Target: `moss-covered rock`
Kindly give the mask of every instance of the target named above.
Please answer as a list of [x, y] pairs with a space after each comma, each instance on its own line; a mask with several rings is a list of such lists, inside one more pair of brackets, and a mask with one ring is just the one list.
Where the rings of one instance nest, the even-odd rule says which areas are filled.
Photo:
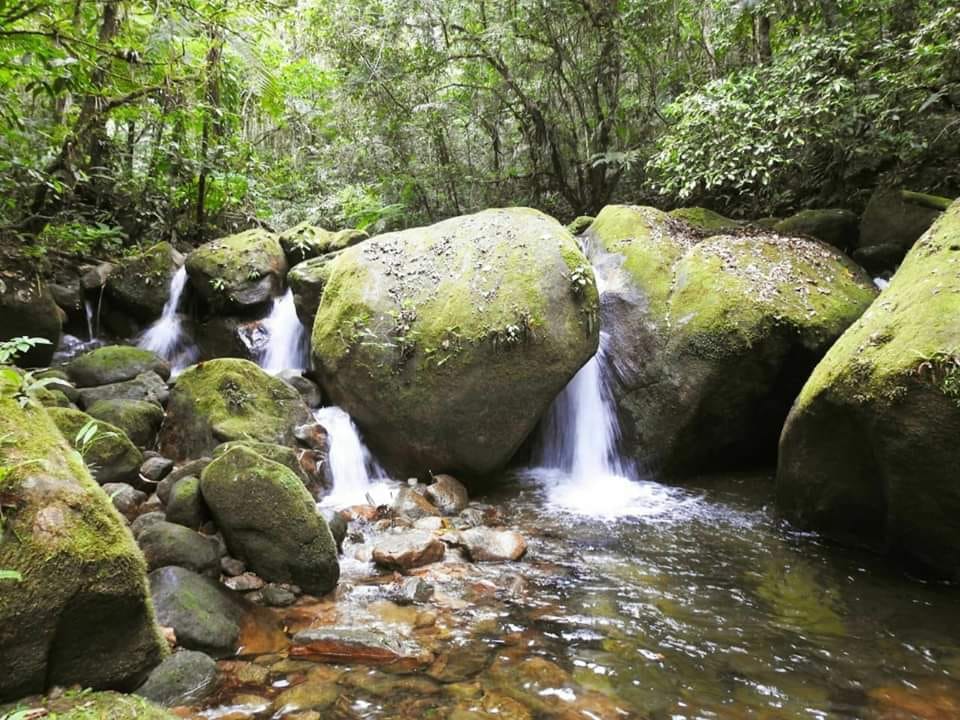
[[201, 363], [185, 370], [177, 379], [171, 394], [160, 436], [160, 447], [163, 455], [178, 461], [194, 458], [209, 453], [222, 442], [242, 439], [292, 445], [294, 441], [294, 427], [309, 420], [309, 412], [300, 395], [294, 388], [270, 375], [248, 360], [224, 358]]
[[[98, 483], [124, 483], [139, 486], [139, 469], [143, 461], [143, 455], [120, 428], [95, 418], [79, 410], [57, 407], [48, 409], [48, 413], [63, 434], [74, 448], [82, 452], [84, 459]], [[88, 438], [79, 438], [80, 431], [91, 421], [97, 424], [96, 433]]]
[[155, 444], [160, 427], [164, 417], [164, 411], [158, 404], [144, 400], [108, 399], [95, 402], [86, 409], [86, 413], [92, 417], [120, 428], [138, 448], [152, 448]]
[[99, 347], [73, 359], [65, 367], [68, 377], [78, 387], [87, 387], [105, 385], [133, 379], [145, 372], [154, 372], [162, 378], [167, 379], [170, 375], [170, 364], [151, 351], [136, 347], [123, 345]]
[[118, 261], [108, 276], [106, 287], [106, 294], [111, 303], [142, 322], [150, 322], [159, 318], [168, 299], [171, 280], [173, 276], [184, 261], [184, 257], [169, 242], [160, 242], [138, 254]]
[[309, 484], [310, 480], [300, 464], [299, 457], [299, 450], [292, 447], [271, 443], [241, 440], [221, 444], [213, 451], [213, 458], [217, 458], [237, 447], [244, 447], [269, 460], [285, 466], [300, 478], [305, 485]]
[[847, 252], [851, 251], [856, 247], [859, 236], [859, 218], [854, 212], [842, 209], [807, 209], [799, 212], [775, 224], [773, 228], [779, 234], [791, 236], [809, 236]]
[[220, 549], [216, 541], [182, 525], [171, 522], [161, 521], [152, 524], [138, 535], [137, 540], [147, 562], [148, 570], [169, 566], [183, 567], [202, 575], [219, 578]]
[[292, 265], [316, 257], [340, 250], [368, 239], [369, 235], [362, 230], [347, 229], [339, 231], [329, 231], [306, 222], [303, 222], [277, 235], [288, 261]]
[[335, 253], [314, 258], [298, 264], [292, 268], [288, 275], [287, 280], [294, 295], [294, 302], [298, 317], [307, 328], [312, 327], [326, 285], [328, 281], [332, 267], [332, 261], [337, 257]]
[[161, 407], [166, 404], [170, 393], [166, 382], [156, 372], [149, 371], [137, 375], [134, 379], [104, 385], [82, 388], [78, 391], [80, 406], [86, 409], [98, 402], [108, 400], [134, 400], [150, 402]]
[[602, 254], [595, 260], [608, 277], [603, 303], [603, 324], [610, 329], [608, 355], [617, 369], [616, 395], [627, 448], [646, 466], [666, 475], [679, 475], [710, 467], [774, 459], [779, 430], [792, 402], [815, 363], [838, 336], [865, 310], [877, 292], [862, 271], [835, 249], [820, 242], [772, 235], [719, 236], [701, 240], [663, 213], [651, 208], [607, 206], [586, 234]]
[[192, 476], [188, 476], [179, 480], [173, 485], [167, 502], [166, 517], [169, 522], [174, 523], [196, 530], [209, 520], [209, 511], [201, 495], [199, 478]]
[[38, 345], [16, 359], [17, 364], [24, 367], [48, 366], [59, 343], [64, 313], [58, 306], [46, 285], [38, 278], [6, 274], [0, 280], [0, 342], [21, 336], [45, 338], [50, 343], [46, 345]]
[[592, 223], [596, 217], [583, 215], [585, 216], [578, 216], [566, 226], [568, 231], [575, 236], [582, 234]]
[[312, 345], [314, 365], [328, 396], [352, 415], [381, 459], [402, 474], [453, 471], [469, 476], [485, 475], [505, 465], [555, 396], [597, 348], [597, 297], [592, 271], [571, 235], [555, 220], [529, 208], [493, 209], [426, 227], [382, 235], [345, 251], [334, 261], [313, 328]]
[[146, 682], [135, 693], [165, 707], [195, 705], [208, 696], [216, 689], [219, 674], [216, 662], [205, 654], [195, 651], [181, 650], [165, 659], [150, 675]]
[[339, 577], [335, 542], [326, 522], [316, 509], [314, 500], [297, 475], [283, 465], [269, 460], [247, 448], [235, 446], [208, 465], [201, 476], [201, 493], [224, 536], [231, 555], [245, 561], [262, 578], [276, 582], [293, 582], [312, 594], [321, 595], [333, 589]]
[[8, 708], [0, 707], [0, 717], [7, 717], [6, 713], [8, 709], [16, 717], [15, 711], [26, 710], [44, 711], [43, 715], [31, 715], [27, 717], [41, 717], [55, 720], [177, 720], [178, 716], [171, 714], [142, 697], [114, 692], [92, 692], [88, 690], [70, 690], [54, 698], [46, 697], [30, 698]]
[[777, 506], [791, 521], [805, 528], [815, 528], [842, 542], [860, 545], [897, 556], [917, 571], [960, 581], [960, 484], [957, 480], [958, 449], [956, 440], [960, 432], [960, 213], [959, 201], [918, 241], [880, 297], [825, 355], [798, 397], [782, 434], [777, 479]]
[[951, 200], [944, 198], [905, 191], [894, 188], [878, 188], [871, 197], [861, 219], [858, 247], [853, 256], [869, 270], [875, 272], [893, 269], [902, 259], [916, 241], [932, 224]]
[[192, 287], [214, 312], [243, 310], [266, 303], [274, 296], [281, 292], [288, 265], [282, 248], [276, 236], [264, 230], [254, 229], [206, 243], [189, 254], [185, 264]]
[[13, 470], [0, 479], [0, 492], [4, 499], [4, 519], [0, 541], [0, 567], [21, 573], [21, 581], [4, 581], [0, 596], [0, 698], [16, 698], [57, 685], [79, 684], [96, 688], [136, 686], [166, 652], [147, 592], [144, 560], [119, 514], [90, 475], [78, 454], [72, 450], [46, 411], [33, 405], [22, 409], [13, 399], [0, 398], [0, 463]]
[[221, 358], [238, 358], [254, 361], [261, 356], [266, 349], [269, 338], [264, 322], [268, 306], [253, 316], [230, 316], [222, 315], [210, 317], [196, 326], [195, 339], [201, 362]]
[[698, 207], [688, 207], [673, 209], [668, 213], [670, 217], [683, 221], [705, 236], [728, 234], [733, 233], [745, 225], [741, 222], [734, 220], [706, 208]]

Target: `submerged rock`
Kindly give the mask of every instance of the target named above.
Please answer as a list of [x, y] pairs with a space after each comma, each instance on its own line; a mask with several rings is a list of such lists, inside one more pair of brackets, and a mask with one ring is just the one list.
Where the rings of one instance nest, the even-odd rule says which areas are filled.
[[60, 341], [63, 315], [46, 285], [37, 278], [5, 273], [0, 280], [0, 342], [17, 337], [41, 337], [49, 342], [44, 345], [38, 345], [15, 359], [16, 364], [25, 367], [48, 366]]
[[386, 536], [379, 539], [374, 546], [372, 556], [375, 563], [389, 569], [407, 570], [443, 560], [445, 552], [445, 545], [429, 532], [414, 530]]
[[[133, 444], [121, 429], [78, 410], [66, 408], [49, 408], [48, 413], [63, 434], [74, 448], [81, 452], [84, 459], [98, 483], [127, 483], [137, 487], [141, 486], [139, 469], [143, 461], [143, 455]], [[96, 429], [88, 435], [81, 433], [92, 421]]]
[[169, 242], [160, 242], [136, 255], [119, 260], [111, 271], [106, 281], [106, 295], [110, 302], [142, 322], [151, 322], [160, 317], [168, 298], [172, 278], [184, 261], [184, 257]]
[[241, 439], [284, 444], [294, 444], [294, 426], [307, 422], [309, 412], [300, 395], [295, 389], [265, 372], [253, 363], [245, 360], [224, 358], [198, 364], [184, 371], [178, 378], [171, 395], [159, 440], [161, 453], [178, 461], [193, 458], [210, 452], [222, 442]]
[[240, 635], [241, 623], [245, 611], [241, 601], [224, 588], [216, 581], [181, 567], [168, 566], [152, 571], [149, 576], [150, 589], [158, 620], [161, 624], [174, 630], [178, 645], [185, 648], [207, 652], [218, 658], [235, 652]]
[[146, 682], [136, 690], [136, 694], [162, 706], [170, 707], [195, 704], [209, 696], [216, 688], [219, 673], [216, 662], [206, 654], [196, 651], [180, 650], [167, 658], [156, 668], [152, 671]]
[[956, 481], [957, 461], [956, 439], [960, 430], [960, 362], [956, 349], [960, 330], [960, 203], [954, 203], [939, 221], [918, 241], [882, 295], [827, 353], [798, 396], [782, 434], [777, 478], [777, 506], [791, 521], [803, 527], [817, 529], [835, 539], [897, 556], [917, 572], [960, 581], [960, 530], [956, 522], [960, 507]]
[[4, 541], [0, 543], [0, 568], [18, 572], [22, 579], [0, 581], [0, 699], [13, 698], [43, 691], [55, 685], [79, 685], [96, 688], [136, 686], [166, 652], [147, 594], [145, 563], [124, 522], [101, 488], [96, 485], [78, 454], [71, 449], [45, 410], [29, 405], [23, 409], [13, 398], [0, 397], [0, 436], [9, 440], [0, 446], [0, 463], [10, 470], [0, 480], [4, 509]]
[[151, 351], [131, 346], [116, 345], [101, 347], [79, 356], [70, 361], [65, 368], [70, 380], [78, 387], [89, 387], [105, 385], [131, 380], [145, 372], [154, 372], [164, 380], [170, 377], [170, 364]]
[[185, 266], [192, 286], [213, 312], [241, 311], [269, 302], [272, 297], [281, 293], [288, 266], [283, 250], [275, 235], [260, 229], [253, 229], [206, 243], [190, 253], [186, 259]]
[[503, 466], [529, 434], [551, 401], [597, 348], [597, 296], [591, 269], [571, 235], [556, 221], [531, 209], [511, 208], [450, 219], [432, 226], [382, 235], [342, 252], [333, 262], [311, 336], [314, 366], [328, 396], [353, 416], [378, 458], [403, 476], [458, 470], [468, 476], [485, 475]]
[[700, 240], [655, 208], [608, 206], [586, 233], [609, 280], [603, 300], [604, 325], [609, 329], [608, 357], [616, 369], [613, 392], [617, 402], [626, 446], [644, 466], [670, 476], [695, 471], [709, 463], [712, 468], [773, 459], [780, 428], [792, 402], [812, 368], [830, 345], [869, 305], [877, 293], [868, 277], [836, 249], [816, 241], [771, 235], [721, 236]]
[[295, 583], [311, 594], [322, 595], [333, 589], [340, 575], [334, 539], [323, 517], [318, 514], [313, 499], [299, 478], [291, 470], [244, 447], [234, 447], [213, 461], [201, 475], [201, 492], [226, 540], [231, 555], [245, 561], [259, 575], [269, 581]]

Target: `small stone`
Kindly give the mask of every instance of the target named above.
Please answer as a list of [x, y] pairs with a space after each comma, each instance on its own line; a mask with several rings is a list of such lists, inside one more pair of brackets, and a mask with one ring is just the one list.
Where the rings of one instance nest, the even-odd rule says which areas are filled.
[[456, 515], [465, 509], [469, 501], [469, 497], [466, 487], [458, 480], [448, 474], [442, 474], [434, 477], [434, 482], [425, 489], [426, 498], [445, 515]]
[[432, 532], [440, 530], [444, 527], [444, 519], [438, 516], [431, 516], [418, 519], [413, 524], [413, 528]]
[[139, 515], [131, 524], [130, 529], [135, 539], [139, 537], [142, 532], [152, 525], [165, 520], [165, 516], [163, 512], [159, 511], [152, 511]]
[[276, 584], [268, 584], [261, 590], [261, 597], [265, 605], [272, 607], [287, 607], [296, 602], [296, 595], [288, 589]]
[[374, 547], [372, 555], [374, 562], [386, 568], [404, 570], [422, 566], [439, 561], [443, 558], [445, 550], [444, 544], [428, 532], [420, 531], [412, 531], [381, 538]]
[[209, 519], [209, 513], [200, 491], [200, 480], [195, 476], [187, 476], [178, 480], [171, 490], [168, 499], [166, 512], [168, 521], [179, 524], [192, 529], [200, 529]]
[[147, 499], [146, 493], [140, 491], [125, 483], [106, 483], [102, 487], [118, 511], [129, 521], [137, 518], [139, 506]]
[[187, 650], [182, 650], [168, 657], [152, 671], [146, 681], [135, 693], [155, 703], [168, 707], [194, 704], [210, 695], [216, 687], [218, 676], [218, 669], [215, 661], [204, 653]]
[[318, 423], [310, 423], [298, 426], [294, 430], [294, 434], [297, 440], [307, 447], [321, 451], [327, 451], [329, 442], [327, 430], [323, 426]]
[[266, 584], [264, 580], [252, 572], [245, 572], [239, 575], [225, 579], [222, 583], [229, 589], [240, 592], [244, 592], [262, 589]]
[[160, 456], [148, 458], [141, 466], [139, 472], [142, 477], [151, 482], [158, 482], [172, 470], [174, 461]]
[[165, 504], [169, 501], [169, 497], [173, 487], [181, 479], [188, 476], [194, 476], [199, 477], [206, 466], [211, 462], [211, 458], [200, 458], [200, 459], [189, 461], [177, 467], [173, 470], [160, 481], [157, 487], [157, 493], [162, 502]]
[[244, 562], [238, 559], [228, 556], [223, 556], [220, 562], [222, 573], [228, 576], [233, 577], [241, 575], [246, 571], [246, 566]]
[[342, 551], [342, 545], [346, 536], [348, 527], [346, 520], [340, 512], [330, 509], [322, 509], [321, 512], [328, 525], [336, 543], [338, 551]]
[[500, 530], [484, 527], [477, 527], [465, 530], [461, 534], [461, 540], [471, 560], [475, 562], [489, 562], [512, 561], [517, 560], [525, 554], [527, 547], [525, 539], [518, 533], [512, 531]]
[[415, 520], [430, 516], [436, 516], [440, 514], [439, 510], [423, 496], [410, 487], [407, 487], [400, 490], [392, 505], [393, 510], [399, 515]]
[[432, 598], [434, 594], [434, 587], [422, 578], [414, 576], [404, 579], [400, 584], [399, 588], [393, 595], [393, 599], [397, 604], [404, 605], [408, 604], [429, 602]]

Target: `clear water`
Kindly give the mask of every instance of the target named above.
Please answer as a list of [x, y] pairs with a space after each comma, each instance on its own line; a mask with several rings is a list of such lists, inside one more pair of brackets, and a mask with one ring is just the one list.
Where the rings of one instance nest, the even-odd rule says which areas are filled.
[[[503, 523], [525, 534], [530, 546], [526, 557], [517, 563], [472, 565], [451, 551], [444, 561], [416, 571], [436, 588], [433, 601], [403, 607], [390, 601], [390, 576], [357, 559], [377, 536], [377, 526], [356, 521], [350, 527], [360, 537], [345, 544], [341, 586], [332, 596], [275, 613], [280, 644], [246, 657], [270, 668], [268, 680], [257, 686], [226, 672], [220, 693], [205, 706], [206, 717], [223, 717], [250, 692], [266, 700], [260, 711], [234, 717], [274, 717], [270, 702], [286, 687], [316, 680], [316, 671], [338, 690], [338, 702], [323, 718], [482, 718], [819, 719], [956, 718], [960, 700], [960, 607], [954, 589], [913, 582], [874, 557], [822, 544], [816, 537], [792, 532], [770, 512], [771, 478], [762, 474], [706, 478], [687, 487], [649, 490], [655, 502], [646, 516], [598, 519], [560, 509], [550, 503], [546, 489], [530, 479], [511, 478], [495, 493], [480, 499], [500, 509]], [[327, 625], [362, 627], [396, 646], [412, 643], [437, 659], [431, 664], [398, 672], [347, 662], [333, 666], [301, 661], [290, 665], [283, 645], [296, 630]], [[460, 676], [446, 677], [435, 670], [444, 661], [460, 668]], [[432, 623], [420, 623], [424, 613], [436, 616]]]
[[308, 338], [304, 328], [297, 315], [292, 290], [288, 289], [284, 295], [274, 299], [270, 314], [263, 322], [263, 329], [266, 336], [265, 347], [258, 360], [259, 364], [268, 372], [275, 373], [290, 369], [303, 370], [309, 366]]
[[178, 313], [180, 302], [187, 283], [187, 274], [184, 267], [180, 267], [171, 279], [169, 297], [162, 311], [161, 317], [150, 326], [139, 339], [138, 346], [156, 353], [171, 363], [172, 374], [176, 375], [197, 360], [199, 353], [183, 326], [183, 319]]

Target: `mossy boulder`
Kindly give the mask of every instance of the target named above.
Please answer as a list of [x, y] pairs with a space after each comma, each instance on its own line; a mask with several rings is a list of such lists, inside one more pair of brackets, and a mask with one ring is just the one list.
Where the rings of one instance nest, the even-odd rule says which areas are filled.
[[170, 393], [167, 384], [162, 377], [151, 370], [140, 374], [130, 380], [79, 389], [79, 405], [85, 409], [90, 407], [98, 402], [106, 400], [134, 400], [150, 402], [160, 407], [166, 404]]
[[333, 262], [313, 328], [312, 347], [314, 366], [328, 397], [352, 414], [380, 459], [402, 475], [449, 471], [468, 476], [481, 476], [502, 468], [529, 434], [554, 397], [597, 349], [597, 294], [590, 265], [567, 230], [555, 220], [533, 209], [514, 208], [489, 210], [424, 227], [379, 236], [343, 252]]
[[[143, 461], [143, 455], [120, 428], [75, 409], [54, 407], [48, 409], [48, 413], [59, 429], [74, 448], [83, 451], [84, 459], [98, 483], [125, 483], [139, 487], [139, 469]], [[88, 439], [79, 439], [78, 434], [91, 421], [97, 424], [96, 433]]]
[[164, 410], [155, 403], [144, 400], [114, 399], [108, 399], [95, 402], [86, 409], [86, 413], [92, 417], [119, 428], [124, 432], [133, 444], [140, 448], [152, 448], [155, 444], [160, 427], [164, 418]]
[[48, 366], [59, 343], [64, 313], [58, 306], [48, 288], [40, 279], [16, 274], [8, 273], [0, 278], [0, 342], [22, 336], [45, 338], [50, 344], [36, 346], [16, 359], [16, 363], [23, 367]]
[[917, 572], [960, 581], [960, 484], [957, 477], [960, 408], [960, 202], [956, 202], [916, 244], [879, 298], [828, 352], [812, 374], [792, 408], [781, 438], [776, 497], [779, 510], [796, 525], [818, 530], [840, 541], [890, 553]]
[[310, 485], [312, 480], [300, 464], [300, 455], [304, 449], [270, 443], [241, 440], [221, 444], [213, 451], [213, 458], [217, 458], [237, 447], [244, 447], [267, 459], [285, 466], [300, 478], [304, 485]]
[[218, 314], [227, 311], [241, 311], [269, 302], [271, 298], [281, 292], [288, 266], [282, 247], [274, 234], [260, 229], [254, 229], [206, 243], [187, 255], [185, 266], [192, 286], [213, 312]]
[[727, 217], [706, 208], [698, 207], [687, 207], [673, 209], [668, 213], [671, 218], [685, 222], [697, 231], [705, 236], [710, 236], [735, 233], [739, 229], [743, 227], [744, 223]]
[[88, 387], [105, 385], [130, 380], [145, 372], [153, 372], [166, 380], [170, 375], [170, 366], [168, 362], [151, 351], [136, 347], [123, 345], [101, 347], [74, 358], [65, 367], [66, 372], [71, 381], [78, 387]]
[[852, 251], [857, 245], [859, 234], [859, 218], [854, 212], [842, 209], [807, 209], [799, 212], [775, 224], [773, 228], [779, 234], [791, 236], [809, 236], [847, 252]]
[[932, 224], [951, 201], [947, 198], [882, 187], [876, 190], [871, 197], [861, 219], [858, 247], [853, 256], [869, 270], [875, 272], [893, 269], [903, 258], [916, 241]]
[[201, 363], [185, 370], [178, 378], [172, 390], [159, 440], [163, 456], [179, 461], [195, 458], [209, 453], [222, 442], [242, 439], [291, 445], [295, 442], [294, 427], [309, 420], [309, 412], [299, 393], [291, 386], [265, 372], [252, 362], [240, 359], [224, 358]]
[[136, 686], [166, 652], [147, 591], [145, 563], [123, 520], [101, 488], [93, 480], [79, 455], [70, 447], [45, 409], [29, 405], [24, 409], [10, 398], [0, 398], [0, 437], [7, 439], [0, 447], [0, 463], [13, 470], [0, 479], [0, 494], [4, 499], [4, 518], [0, 548], [0, 568], [21, 573], [22, 581], [0, 581], [0, 698], [14, 698], [60, 686], [78, 684], [95, 688]]
[[161, 521], [152, 524], [138, 535], [137, 541], [144, 555], [149, 570], [154, 570], [161, 567], [174, 566], [186, 568], [200, 574], [216, 578], [219, 577], [220, 550], [217, 542], [185, 526], [171, 522]]
[[259, 575], [270, 582], [294, 582], [310, 594], [322, 595], [335, 587], [340, 574], [334, 539], [325, 520], [317, 511], [314, 500], [298, 476], [285, 466], [267, 459], [247, 448], [234, 447], [210, 463], [201, 475], [201, 490], [205, 501], [224, 536], [231, 555], [243, 560]]
[[352, 229], [347, 229], [339, 231], [329, 231], [306, 222], [303, 222], [277, 235], [288, 261], [292, 265], [316, 257], [340, 250], [368, 239], [369, 235], [364, 231]]
[[617, 370], [614, 392], [619, 408], [625, 446], [644, 466], [669, 477], [704, 469], [774, 460], [780, 428], [794, 398], [818, 360], [840, 334], [864, 311], [877, 294], [866, 274], [836, 249], [817, 241], [772, 235], [720, 236], [703, 239], [653, 207], [608, 206], [600, 214], [586, 235], [598, 250], [595, 262], [608, 279], [603, 301], [603, 325], [609, 331], [608, 357]]
[[300, 263], [292, 268], [287, 276], [287, 280], [294, 296], [294, 302], [298, 317], [306, 327], [312, 327], [324, 290], [329, 278], [333, 260], [337, 257], [337, 254], [320, 256]]
[[192, 476], [187, 476], [177, 481], [171, 489], [166, 506], [166, 518], [169, 522], [174, 523], [196, 530], [209, 520], [209, 511], [201, 495], [199, 478]]
[[578, 216], [566, 226], [568, 231], [575, 236], [582, 234], [592, 223], [596, 217], [583, 215], [585, 216]]
[[160, 242], [136, 255], [118, 261], [108, 276], [106, 286], [106, 295], [111, 303], [142, 322], [150, 322], [159, 318], [168, 299], [171, 280], [173, 276], [184, 261], [184, 257], [169, 242]]
[[55, 697], [42, 697], [30, 698], [9, 707], [0, 707], [0, 717], [7, 717], [7, 711], [13, 712], [12, 718], [19, 717], [13, 710], [43, 710], [44, 714], [30, 715], [26, 717], [41, 717], [59, 720], [178, 720], [178, 716], [171, 714], [144, 698], [110, 691], [102, 692], [92, 692], [88, 690], [70, 690]]

